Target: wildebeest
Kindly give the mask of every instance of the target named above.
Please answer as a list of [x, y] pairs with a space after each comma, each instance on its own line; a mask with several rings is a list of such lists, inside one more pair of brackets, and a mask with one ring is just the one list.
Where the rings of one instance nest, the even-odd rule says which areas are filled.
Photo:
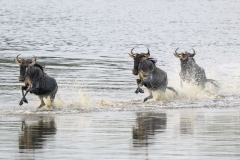
[[[28, 92], [32, 93], [36, 95], [40, 98], [41, 102], [40, 106], [37, 108], [40, 108], [45, 105], [44, 101], [43, 100], [44, 96], [46, 99], [49, 95], [50, 97], [51, 103], [53, 103], [58, 87], [57, 83], [55, 79], [47, 75], [43, 70], [43, 66], [40, 65], [36, 63], [36, 58], [34, 55], [34, 60], [28, 59], [23, 59], [19, 60], [18, 57], [20, 54], [16, 57], [15, 61], [20, 67], [20, 72], [19, 81], [26, 83], [24, 84], [26, 85], [21, 87], [22, 93], [22, 98], [19, 104], [20, 106], [24, 103], [22, 102], [28, 103], [27, 99], [25, 98]], [[26, 91], [24, 95], [24, 90]]]
[[157, 62], [156, 59], [150, 58], [150, 52], [148, 48], [148, 53], [143, 53], [137, 54], [139, 53], [133, 53], [133, 51], [134, 47], [131, 51], [131, 52], [129, 55], [134, 61], [134, 67], [132, 71], [133, 74], [135, 75], [139, 75], [139, 79], [136, 79], [136, 82], [138, 87], [135, 92], [136, 93], [142, 93], [144, 92], [140, 87], [144, 85], [148, 90], [149, 94], [149, 96], [145, 98], [144, 97], [144, 102], [148, 100], [149, 99], [153, 98], [152, 91], [156, 91], [159, 90], [163, 92], [165, 92], [167, 88], [168, 89], [178, 94], [176, 90], [171, 87], [167, 87], [168, 84], [167, 73], [160, 69], [156, 67], [155, 63]]
[[197, 65], [195, 59], [192, 57], [194, 57], [196, 53], [194, 49], [193, 48], [193, 53], [186, 52], [184, 53], [177, 53], [177, 50], [180, 48], [177, 48], [174, 53], [175, 57], [179, 58], [181, 63], [181, 70], [179, 74], [181, 79], [181, 87], [183, 84], [183, 82], [192, 83], [203, 88], [205, 88], [205, 85], [208, 81], [216, 87], [219, 88], [217, 81], [211, 79], [207, 79], [205, 72], [205, 70], [201, 67]]

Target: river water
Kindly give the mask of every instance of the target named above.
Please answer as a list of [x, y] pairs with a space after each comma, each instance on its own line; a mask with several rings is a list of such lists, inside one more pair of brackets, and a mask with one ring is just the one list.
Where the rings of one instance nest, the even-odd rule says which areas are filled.
[[[7, 159], [40, 159], [40, 157], [55, 159], [63, 158], [80, 159], [176, 159], [229, 158], [238, 159], [239, 132], [240, 94], [239, 90], [240, 76], [239, 54], [240, 40], [240, 2], [236, 0], [205, 0], [201, 1], [193, 0], [133, 0], [129, 1], [125, 0], [93, 0], [89, 1], [79, 0], [60, 1], [56, 0], [49, 1], [45, 0], [32, 1], [28, 0], [4, 0], [0, 2], [1, 7], [0, 12], [0, 98], [1, 130], [5, 133], [1, 137], [0, 158]], [[40, 102], [36, 96], [29, 94], [27, 97], [29, 104], [18, 105], [21, 98], [20, 88], [23, 84], [18, 81], [19, 71], [19, 66], [13, 62], [18, 53], [20, 58], [31, 58], [35, 55], [39, 64], [45, 65], [45, 72], [49, 75], [55, 77], [60, 87], [53, 107], [49, 107], [49, 103], [40, 110], [35, 110]], [[136, 76], [132, 75], [133, 62], [127, 53], [136, 46], [135, 52], [147, 52], [146, 47], [150, 49], [151, 57], [156, 58], [158, 67], [167, 72], [170, 86], [174, 87], [179, 93], [178, 98], [168, 90], [165, 95], [154, 94], [154, 99], [143, 103], [143, 99], [148, 95], [146, 88], [144, 94], [134, 94], [136, 87], [135, 80]], [[205, 91], [186, 84], [181, 89], [179, 76], [180, 66], [179, 60], [172, 55], [178, 46], [180, 51], [190, 51], [193, 47], [196, 52], [195, 61], [205, 69], [207, 77], [218, 81], [222, 86], [218, 92], [209, 85]], [[23, 120], [25, 124], [21, 128]]]

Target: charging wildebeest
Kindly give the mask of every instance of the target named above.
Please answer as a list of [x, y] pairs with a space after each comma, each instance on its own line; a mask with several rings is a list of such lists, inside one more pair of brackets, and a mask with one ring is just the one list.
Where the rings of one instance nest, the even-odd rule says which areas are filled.
[[181, 79], [181, 87], [183, 84], [183, 82], [192, 83], [203, 88], [205, 88], [205, 84], [208, 82], [212, 84], [216, 87], [219, 88], [218, 82], [214, 80], [210, 79], [207, 79], [204, 69], [196, 64], [194, 57], [196, 53], [194, 49], [193, 48], [193, 53], [186, 52], [184, 53], [177, 53], [177, 50], [180, 48], [177, 48], [174, 53], [175, 57], [179, 58], [181, 63], [181, 70], [179, 74]]
[[[20, 67], [20, 72], [19, 81], [26, 83], [24, 84], [26, 85], [21, 87], [22, 93], [22, 98], [19, 104], [20, 105], [24, 104], [23, 103], [23, 102], [28, 103], [27, 99], [25, 98], [28, 92], [32, 93], [36, 95], [40, 98], [41, 102], [40, 106], [37, 108], [40, 108], [45, 105], [45, 104], [43, 100], [44, 96], [46, 99], [49, 95], [50, 97], [51, 103], [53, 103], [58, 87], [56, 80], [45, 73], [44, 74], [43, 68], [42, 66], [36, 63], [36, 58], [34, 55], [34, 60], [28, 59], [23, 59], [19, 60], [18, 57], [20, 54], [16, 57], [15, 61]], [[26, 90], [25, 94], [24, 95], [24, 90]]]
[[148, 100], [149, 99], [153, 98], [152, 91], [156, 91], [159, 90], [163, 92], [165, 92], [167, 88], [168, 89], [178, 94], [176, 90], [171, 87], [167, 87], [168, 84], [167, 73], [160, 69], [156, 67], [155, 63], [158, 62], [154, 59], [153, 58], [149, 58], [150, 56], [150, 52], [148, 48], [148, 53], [143, 53], [137, 54], [139, 53], [133, 53], [133, 51], [134, 47], [131, 51], [131, 52], [129, 55], [134, 61], [134, 67], [132, 71], [133, 74], [135, 75], [139, 75], [139, 79], [136, 79], [136, 82], [138, 87], [135, 92], [136, 93], [142, 93], [144, 92], [140, 87], [144, 85], [148, 90], [149, 94], [149, 96], [145, 98], [144, 97], [144, 102]]

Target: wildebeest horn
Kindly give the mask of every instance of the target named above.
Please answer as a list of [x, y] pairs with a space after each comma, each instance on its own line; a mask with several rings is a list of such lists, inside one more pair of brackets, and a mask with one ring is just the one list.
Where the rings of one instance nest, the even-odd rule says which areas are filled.
[[148, 53], [145, 54], [143, 59], [148, 59], [150, 56], [150, 52], [148, 48], [147, 47]]
[[36, 58], [33, 54], [34, 58], [34, 59], [29, 65], [29, 66], [33, 66], [36, 62]]
[[131, 49], [131, 53], [129, 53], [129, 56], [134, 59], [135, 58], [135, 54], [132, 52], [135, 47]]
[[19, 65], [21, 64], [20, 59], [19, 61], [18, 57], [20, 54], [16, 56], [15, 63]]
[[191, 54], [190, 52], [189, 57], [194, 57], [196, 53], [194, 49], [192, 47], [193, 53]]
[[135, 47], [131, 49], [131, 53], [133, 56], [134, 54], [132, 51], [133, 51]]
[[175, 54], [174, 52], [175, 57], [180, 58], [182, 57], [178, 54], [180, 53], [177, 53], [178, 48], [179, 49], [178, 47], [175, 51]]
[[147, 47], [148, 53], [146, 54], [150, 54], [150, 52], [148, 48]]
[[194, 56], [196, 53], [194, 49], [192, 47], [193, 53], [192, 55]]

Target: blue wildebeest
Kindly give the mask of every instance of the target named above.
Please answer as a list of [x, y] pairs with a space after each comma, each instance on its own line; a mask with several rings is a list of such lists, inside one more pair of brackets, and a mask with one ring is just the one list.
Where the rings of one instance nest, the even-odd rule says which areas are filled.
[[205, 84], [208, 82], [212, 84], [216, 87], [219, 88], [218, 82], [214, 80], [210, 79], [207, 79], [205, 72], [205, 70], [201, 67], [197, 65], [195, 59], [192, 57], [194, 57], [196, 53], [194, 49], [193, 48], [193, 53], [186, 52], [184, 53], [177, 53], [177, 50], [180, 48], [177, 48], [174, 53], [175, 57], [179, 58], [181, 63], [181, 70], [179, 74], [181, 79], [181, 87], [183, 84], [183, 82], [192, 83], [196, 85], [202, 87], [200, 88], [205, 88]]
[[135, 75], [139, 75], [139, 79], [136, 79], [136, 82], [138, 87], [135, 92], [136, 93], [144, 93], [144, 92], [140, 87], [144, 85], [148, 90], [149, 94], [149, 96], [145, 98], [144, 97], [144, 102], [148, 100], [149, 99], [153, 98], [152, 91], [159, 91], [165, 92], [167, 88], [168, 89], [178, 94], [176, 90], [171, 87], [167, 87], [168, 84], [167, 73], [160, 69], [156, 67], [155, 63], [157, 62], [156, 59], [150, 58], [150, 52], [148, 48], [148, 53], [143, 53], [137, 54], [139, 53], [133, 53], [133, 51], [134, 47], [131, 51], [131, 52], [129, 55], [134, 61], [134, 67], [132, 71], [133, 74]]
[[[20, 105], [24, 104], [23, 103], [23, 102], [28, 103], [27, 99], [25, 98], [28, 92], [32, 93], [36, 95], [40, 98], [41, 102], [40, 106], [37, 108], [40, 108], [45, 105], [45, 104], [43, 100], [44, 96], [46, 99], [49, 95], [50, 97], [51, 103], [53, 103], [58, 87], [56, 80], [45, 73], [44, 74], [43, 68], [42, 66], [36, 63], [36, 58], [34, 55], [34, 60], [28, 59], [23, 59], [19, 60], [18, 58], [19, 54], [15, 59], [15, 63], [17, 63], [20, 67], [20, 72], [19, 81], [26, 83], [24, 84], [26, 85], [21, 87], [22, 93], [22, 98], [19, 104]], [[26, 91], [24, 95], [24, 90]]]

